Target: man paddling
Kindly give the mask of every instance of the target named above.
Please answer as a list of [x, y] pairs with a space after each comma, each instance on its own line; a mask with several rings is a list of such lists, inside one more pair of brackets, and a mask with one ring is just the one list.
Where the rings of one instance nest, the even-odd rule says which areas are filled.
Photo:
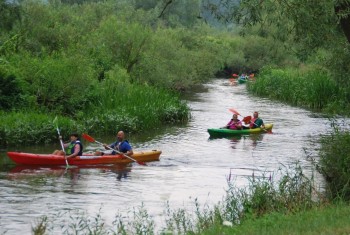
[[259, 119], [259, 114], [256, 110], [253, 114], [253, 117], [251, 121], [250, 126], [251, 129], [256, 128], [261, 128], [265, 129], [264, 123], [262, 119], [260, 117]]
[[[133, 151], [131, 146], [127, 140], [125, 140], [125, 134], [123, 131], [119, 131], [117, 134], [117, 141], [109, 145], [105, 144], [103, 144], [106, 150], [111, 150], [113, 151], [104, 152], [96, 151], [96, 155], [112, 154], [113, 155], [118, 154], [116, 153], [121, 152], [127, 155], [127, 156], [131, 156], [133, 155]], [[114, 151], [115, 150], [117, 151]]]

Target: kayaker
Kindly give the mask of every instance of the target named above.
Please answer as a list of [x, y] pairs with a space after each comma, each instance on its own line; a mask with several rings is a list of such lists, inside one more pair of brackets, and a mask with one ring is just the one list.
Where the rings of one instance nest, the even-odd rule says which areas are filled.
[[[67, 155], [66, 158], [70, 158], [78, 156], [81, 156], [83, 152], [83, 146], [81, 142], [80, 143], [79, 135], [76, 133], [72, 133], [70, 136], [70, 142], [68, 143], [63, 144], [64, 148], [67, 148], [66, 154], [63, 150], [56, 150], [52, 153], [55, 155]], [[62, 136], [59, 136], [60, 140], [62, 140]]]
[[232, 118], [226, 125], [226, 127], [227, 129], [240, 130], [242, 129], [242, 123], [238, 118], [237, 114], [233, 114]]
[[[125, 134], [123, 131], [119, 131], [117, 134], [117, 141], [109, 145], [105, 144], [103, 144], [103, 145], [107, 151], [108, 150], [110, 151], [99, 152], [101, 151], [96, 151], [95, 155], [99, 155], [110, 154], [115, 155], [119, 152], [121, 152], [129, 156], [131, 156], [133, 155], [133, 151], [131, 146], [128, 141], [129, 140], [125, 140]], [[117, 151], [114, 151], [115, 150]]]
[[259, 119], [259, 114], [256, 110], [253, 114], [253, 118], [251, 120], [250, 127], [251, 129], [256, 128], [261, 128], [265, 129], [264, 123], [262, 119], [260, 117]]

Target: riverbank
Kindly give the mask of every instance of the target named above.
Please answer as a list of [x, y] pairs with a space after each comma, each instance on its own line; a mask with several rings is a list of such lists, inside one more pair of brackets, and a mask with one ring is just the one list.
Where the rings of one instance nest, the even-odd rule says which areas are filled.
[[214, 226], [200, 234], [207, 235], [227, 234], [258, 235], [282, 235], [286, 234], [303, 235], [315, 235], [324, 234], [341, 235], [350, 233], [350, 223], [349, 225], [350, 208], [349, 204], [343, 203], [335, 203], [296, 213], [286, 215], [281, 213], [272, 213], [259, 218], [248, 220], [240, 225], [233, 227], [229, 227], [221, 225], [219, 226]]

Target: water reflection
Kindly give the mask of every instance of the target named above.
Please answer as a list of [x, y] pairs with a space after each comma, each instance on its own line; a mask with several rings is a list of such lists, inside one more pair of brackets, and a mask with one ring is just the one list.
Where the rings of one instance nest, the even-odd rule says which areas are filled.
[[131, 164], [119, 164], [115, 165], [81, 166], [70, 166], [68, 169], [64, 166], [28, 166], [22, 165], [14, 166], [8, 170], [8, 179], [13, 180], [17, 180], [26, 179], [24, 180], [47, 178], [58, 178], [63, 177], [71, 180], [71, 183], [75, 184], [80, 179], [82, 174], [86, 174], [86, 172], [82, 172], [89, 169], [96, 170], [98, 174], [105, 174], [112, 173], [116, 175], [116, 179], [119, 180], [126, 179], [131, 171]]
[[[254, 148], [261, 142], [266, 134], [272, 134], [272, 132], [268, 132], [270, 133], [260, 133], [248, 134], [244, 134], [227, 137], [221, 137], [219, 138], [231, 140], [230, 141], [230, 146], [232, 149], [236, 149], [239, 144], [243, 142], [244, 145], [247, 145], [247, 143]], [[209, 141], [212, 140], [219, 139], [217, 138], [209, 137]]]

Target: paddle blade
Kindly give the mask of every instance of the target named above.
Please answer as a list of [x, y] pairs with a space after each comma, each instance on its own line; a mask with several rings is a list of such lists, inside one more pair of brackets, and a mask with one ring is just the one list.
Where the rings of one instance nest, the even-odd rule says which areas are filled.
[[142, 165], [147, 166], [147, 164], [143, 162], [137, 161], [138, 164]]
[[239, 111], [238, 113], [235, 109], [231, 108], [228, 110], [233, 113], [238, 115], [239, 116], [240, 116]]
[[243, 118], [243, 122], [246, 124], [249, 124], [251, 121], [252, 117], [251, 116], [247, 116]]
[[85, 133], [83, 133], [82, 136], [84, 139], [90, 142], [95, 142], [95, 139], [87, 134]]

